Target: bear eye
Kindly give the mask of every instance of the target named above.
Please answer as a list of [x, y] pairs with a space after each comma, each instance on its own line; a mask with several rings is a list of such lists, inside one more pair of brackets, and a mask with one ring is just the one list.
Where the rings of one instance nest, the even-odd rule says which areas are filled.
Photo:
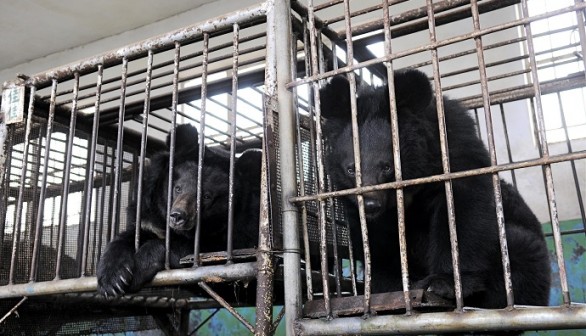
[[355, 174], [355, 168], [353, 164], [349, 166], [348, 166], [346, 171], [349, 175], [354, 176]]
[[203, 195], [203, 199], [206, 200], [210, 200], [212, 198], [210, 193], [204, 193]]
[[383, 172], [386, 173], [390, 173], [392, 171], [392, 167], [391, 166], [387, 164], [388, 165], [384, 165], [383, 168]]
[[180, 185], [176, 185], [174, 188], [175, 193], [179, 194], [180, 193], [182, 192], [182, 189]]

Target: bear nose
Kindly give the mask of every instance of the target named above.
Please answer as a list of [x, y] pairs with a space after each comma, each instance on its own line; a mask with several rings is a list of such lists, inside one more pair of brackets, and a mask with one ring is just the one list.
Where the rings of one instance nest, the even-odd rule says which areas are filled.
[[380, 211], [382, 207], [380, 200], [368, 198], [369, 199], [364, 199], [365, 211], [367, 213], [376, 213]]
[[175, 209], [173, 209], [170, 215], [172, 223], [177, 226], [184, 224], [185, 220], [187, 216], [185, 212], [181, 210]]

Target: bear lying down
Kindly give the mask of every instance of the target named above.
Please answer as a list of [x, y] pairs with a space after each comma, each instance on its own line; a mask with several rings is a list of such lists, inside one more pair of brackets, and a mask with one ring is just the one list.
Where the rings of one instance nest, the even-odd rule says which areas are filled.
[[[502, 308], [506, 306], [506, 300], [492, 181], [490, 174], [452, 180], [464, 305], [487, 308]], [[405, 218], [410, 288], [423, 288], [448, 298], [454, 298], [454, 285], [445, 190], [443, 181], [406, 187], [404, 191]], [[404, 180], [434, 175], [443, 173], [441, 157], [436, 104], [429, 81], [423, 73], [412, 70], [395, 73], [395, 88], [398, 120], [401, 166]], [[515, 305], [548, 305], [550, 274], [548, 254], [540, 223], [513, 186], [501, 180], [507, 242], [509, 250]], [[359, 89], [357, 101], [362, 180], [365, 186], [394, 181], [394, 162], [392, 152], [388, 87]], [[363, 193], [372, 260], [372, 292], [402, 291], [397, 217], [396, 190], [389, 189]], [[333, 184], [337, 190], [355, 187], [355, 170], [352, 139], [349, 83], [344, 76], [336, 76], [320, 92], [324, 136], [327, 146], [326, 164]], [[451, 171], [455, 172], [490, 166], [489, 154], [477, 134], [474, 121], [457, 102], [443, 98], [449, 147], [449, 160]], [[362, 243], [356, 197], [351, 195], [344, 198], [343, 202], [349, 213], [351, 237], [354, 244], [356, 258], [363, 259]]]
[[[155, 276], [157, 272], [164, 269], [165, 257], [165, 240], [167, 217], [167, 190], [169, 166], [169, 151], [162, 151], [154, 155], [146, 167], [143, 179], [143, 191], [141, 195], [141, 209], [140, 244], [139, 249], [135, 251], [136, 210], [137, 204], [131, 204], [128, 209], [130, 227], [118, 235], [108, 244], [98, 264], [97, 272], [98, 284], [98, 292], [107, 297], [114, 297], [139, 290]], [[198, 133], [194, 127], [186, 124], [178, 126], [176, 130], [176, 139], [177, 147], [174, 158], [172, 197], [170, 216], [170, 268], [179, 268], [181, 258], [193, 253], [195, 228], [198, 211], [196, 203], [198, 169]], [[206, 148], [202, 173], [201, 207], [199, 213], [201, 222], [200, 245], [200, 252], [225, 251], [227, 244], [228, 208], [229, 154], [220, 150]], [[233, 248], [251, 248], [257, 246], [258, 234], [261, 154], [260, 150], [251, 149], [242, 153], [235, 163], [234, 209], [234, 236], [239, 238], [233, 241]], [[167, 136], [167, 147], [170, 142]]]

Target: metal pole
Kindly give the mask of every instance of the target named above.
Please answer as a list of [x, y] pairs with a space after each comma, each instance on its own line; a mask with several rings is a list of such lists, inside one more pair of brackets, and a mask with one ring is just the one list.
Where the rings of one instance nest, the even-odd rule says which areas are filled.
[[456, 312], [447, 312], [416, 314], [410, 316], [398, 315], [375, 316], [365, 320], [360, 317], [339, 318], [328, 321], [324, 319], [300, 320], [296, 324], [301, 335], [347, 335], [410, 334], [418, 334], [477, 331], [482, 330], [483, 332], [504, 331], [510, 326], [514, 326], [519, 329], [553, 329], [582, 328], [586, 327], [586, 306], [582, 305], [569, 308], [558, 307], [520, 308], [513, 311], [503, 310], [487, 310]]
[[292, 81], [290, 66], [292, 60], [291, 51], [291, 16], [289, 4], [286, 0], [275, 0], [273, 4], [273, 10], [269, 10], [268, 20], [269, 24], [268, 34], [274, 34], [266, 41], [270, 44], [274, 43], [276, 59], [272, 60], [270, 54], [267, 61], [275, 61], [279, 120], [280, 169], [281, 175], [281, 205], [283, 232], [284, 277], [287, 282], [285, 289], [286, 329], [287, 335], [294, 335], [294, 321], [300, 317], [301, 304], [300, 257], [298, 211], [296, 206], [288, 199], [297, 194], [295, 170], [295, 151], [294, 147], [295, 133], [294, 128], [295, 122], [293, 106], [293, 95], [285, 86]]

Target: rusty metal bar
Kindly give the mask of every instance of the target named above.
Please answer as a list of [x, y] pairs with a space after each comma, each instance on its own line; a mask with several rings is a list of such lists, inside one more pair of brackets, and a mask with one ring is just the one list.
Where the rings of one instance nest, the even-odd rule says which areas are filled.
[[149, 49], [147, 59], [147, 69], [145, 83], [145, 94], [143, 115], [140, 150], [138, 167], [137, 188], [136, 210], [135, 219], [135, 251], [138, 251], [140, 244], [140, 234], [142, 223], [142, 204], [143, 184], [143, 180], [145, 169], [145, 164], [147, 140], [150, 110], [150, 99], [152, 78], [153, 60], [153, 51]]
[[[417, 9], [414, 9], [391, 17], [392, 24], [398, 25], [391, 33], [392, 38], [404, 36], [428, 29], [427, 14], [427, 8], [424, 6]], [[451, 0], [447, 1], [439, 1], [434, 4], [434, 13], [439, 13], [435, 17], [436, 26], [452, 23], [461, 20], [470, 18], [470, 11], [467, 0]], [[355, 33], [367, 36], [361, 40], [361, 44], [368, 43], [378, 38], [383, 33], [375, 33], [376, 30], [380, 30], [382, 26], [380, 21], [376, 22], [371, 22], [361, 25]], [[520, 0], [493, 0], [491, 1], [481, 1], [479, 8], [480, 13], [483, 13], [517, 4]]]
[[[256, 328], [255, 335], [268, 335], [273, 334], [272, 329], [273, 296], [274, 284], [274, 275], [275, 269], [273, 253], [273, 246], [271, 236], [271, 228], [269, 202], [269, 183], [268, 174], [269, 168], [267, 151], [270, 149], [264, 142], [263, 144], [261, 175], [260, 213], [259, 220], [259, 238], [257, 251], [256, 255], [257, 259], [257, 281], [256, 304]], [[272, 110], [267, 110], [267, 113], [272, 113]], [[265, 140], [267, 138], [265, 132]]]
[[61, 80], [72, 78], [74, 71], [82, 75], [95, 71], [97, 64], [101, 64], [106, 68], [120, 63], [122, 59], [134, 59], [145, 56], [149, 50], [156, 52], [173, 49], [175, 42], [180, 41], [185, 42], [195, 40], [202, 37], [203, 33], [208, 32], [215, 32], [231, 28], [234, 23], [264, 18], [267, 12], [268, 2], [262, 2], [262, 3], [237, 11], [227, 14], [219, 18], [215, 18], [182, 28], [114, 50], [92, 57], [44, 72], [31, 76], [27, 83], [36, 85], [38, 89], [44, 87], [50, 82], [52, 78], [57, 78]]
[[338, 232], [337, 225], [335, 219], [335, 213], [334, 202], [331, 198], [327, 200], [327, 206], [330, 211], [332, 215], [331, 227], [332, 241], [332, 253], [334, 272], [334, 280], [336, 288], [336, 297], [342, 297], [341, 274], [341, 262], [339, 258], [338, 249]]
[[89, 149], [87, 167], [87, 177], [85, 191], [85, 212], [83, 220], [83, 225], [84, 229], [82, 245], [81, 268], [81, 275], [85, 276], [87, 262], [87, 258], [89, 235], [91, 223], [92, 207], [94, 183], [96, 152], [97, 154], [97, 141], [99, 129], [100, 101], [102, 92], [103, 74], [103, 67], [99, 64], [98, 67], [95, 98], [95, 109], [93, 121], [91, 138], [89, 142]]
[[[581, 57], [584, 69], [586, 70], [586, 29], [585, 22], [584, 9], [578, 10], [576, 12], [578, 28], [577, 28], [579, 35], [581, 47], [582, 55]], [[574, 0], [576, 6], [580, 4], [584, 5], [584, 0]], [[585, 75], [586, 78], [586, 72]]]
[[[371, 299], [371, 261], [368, 231], [364, 206], [364, 198], [359, 194], [357, 198], [360, 225], [362, 238], [364, 257], [364, 316], [369, 316], [371, 313], [370, 307]], [[360, 134], [357, 115], [356, 80], [354, 72], [349, 72], [348, 77], [350, 88], [350, 102], [351, 112], [352, 132], [353, 152], [354, 156], [356, 187], [362, 187], [362, 180], [360, 148]], [[344, 0], [344, 10], [346, 30], [346, 55], [347, 57], [346, 64], [351, 67], [354, 63], [351, 21], [350, 14], [349, 0]]]
[[[584, 207], [584, 203], [583, 199], [577, 171], [575, 162], [573, 160], [569, 162], [571, 166], [576, 192], [577, 199], [582, 221], [582, 225], [584, 229], [584, 233], [586, 234], [586, 215]], [[562, 129], [564, 130], [566, 142], [566, 147], [569, 153], [575, 152], [571, 142], [568, 131], [561, 95], [558, 91], [556, 95], [558, 99], [558, 103], [560, 110], [560, 117], [562, 125]]]
[[[180, 61], [181, 62], [204, 55], [202, 51], [196, 51], [198, 52], [191, 53], [187, 55], [181, 56]], [[266, 33], [260, 33], [241, 38], [241, 42], [247, 42], [264, 37]], [[232, 42], [221, 44], [209, 49], [209, 52], [218, 51], [232, 46]], [[152, 70], [156, 70], [173, 64], [173, 59], [168, 61], [162, 62], [152, 66]], [[144, 74], [149, 69], [142, 69], [134, 71], [128, 73], [128, 78]], [[196, 68], [202, 66], [202, 62], [197, 62], [188, 66], [181, 67], [180, 70], [183, 71]], [[168, 75], [172, 75], [173, 71], [167, 71], [163, 72], [160, 72], [152, 76], [152, 80], [160, 78]], [[103, 85], [110, 84], [115, 82], [121, 80], [121, 76], [114, 76], [103, 81]], [[141, 79], [139, 80], [135, 80], [128, 83], [129, 86], [140, 84], [145, 81]], [[68, 90], [58, 91], [57, 96], [65, 95], [72, 92], [72, 90]], [[85, 85], [80, 87], [80, 91], [94, 88], [94, 85]], [[261, 50], [262, 46], [247, 49], [246, 52], [251, 52]], [[85, 95], [80, 95], [79, 99], [91, 98], [92, 94], [87, 94]], [[215, 58], [214, 61], [220, 61], [229, 56]], [[104, 93], [117, 89], [114, 87], [108, 90], [104, 90]], [[65, 100], [56, 105], [61, 105], [70, 101]], [[152, 49], [148, 49], [146, 57], [148, 58], [148, 52], [152, 52]], [[43, 99], [48, 97], [42, 96]]]
[[445, 312], [418, 314], [410, 316], [389, 315], [372, 317], [367, 320], [357, 317], [340, 318], [331, 320], [315, 319], [298, 320], [296, 324], [299, 335], [345, 335], [418, 334], [460, 332], [468, 332], [481, 330], [485, 332], [498, 331], [508, 331], [512, 325], [519, 330], [554, 329], [578, 329], [586, 327], [586, 305], [573, 305], [569, 307], [517, 308], [513, 310], [487, 310], [456, 312]]
[[250, 332], [255, 333], [255, 328], [240, 314], [227, 302], [219, 295], [214, 291], [204, 282], [199, 282], [198, 285], [207, 292], [210, 296], [230, 313], [247, 328]]
[[[565, 266], [558, 214], [553, 181], [553, 177], [550, 164], [545, 164], [543, 167], [546, 184], [546, 189], [552, 227], [553, 237], [559, 271], [562, 295], [563, 301], [566, 306], [570, 304], [570, 296], [566, 270]], [[524, 31], [527, 38], [527, 48], [530, 58], [531, 77], [535, 98], [535, 110], [534, 115], [536, 124], [538, 139], [541, 145], [540, 152], [542, 158], [549, 158], [549, 152], [546, 135], [546, 130], [544, 122], [543, 111], [537, 66], [530, 23], [524, 25]], [[527, 0], [521, 0], [521, 10], [523, 18], [528, 18], [529, 14]]]
[[[456, 224], [456, 218], [453, 189], [451, 180], [444, 181], [450, 240], [454, 283], [454, 287], [456, 303], [456, 311], [463, 311], [463, 302], [461, 278], [460, 267], [459, 262], [460, 262]], [[435, 99], [437, 109], [442, 165], [444, 173], [450, 173], [450, 167], [448, 143], [443, 96], [442, 92], [440, 76], [439, 63], [437, 49], [434, 48], [430, 50], [432, 57], [432, 66], [433, 70]], [[432, 0], [426, 0], [428, 12], [428, 24], [430, 36], [430, 43], [436, 44], [436, 36], [434, 12]]]
[[[541, 82], [539, 84], [542, 95], [544, 94], [584, 87], [586, 84], [583, 73], [579, 73], [570, 75], [564, 78]], [[491, 91], [491, 103], [494, 104], [516, 101], [525, 98], [530, 98], [534, 97], [534, 91], [531, 84], [527, 84], [511, 88], [500, 90]], [[460, 101], [464, 108], [474, 108], [482, 105], [482, 95], [477, 95], [466, 98]]]
[[460, 42], [469, 40], [479, 36], [491, 34], [500, 31], [529, 24], [529, 23], [573, 11], [582, 10], [586, 7], [586, 3], [581, 3], [576, 5], [549, 12], [542, 14], [529, 17], [525, 17], [496, 26], [485, 28], [478, 31], [460, 35], [416, 47], [402, 51], [365, 61], [351, 66], [347, 65], [338, 69], [306, 77], [289, 83], [287, 87], [297, 86], [315, 81], [325, 79], [336, 75], [353, 71], [362, 68], [372, 66], [379, 63], [386, 62], [422, 52], [429, 51]]
[[79, 92], [79, 74], [75, 73], [74, 82], [73, 101], [70, 118], [69, 130], [65, 152], [65, 158], [63, 178], [62, 180], [63, 186], [61, 198], [60, 212], [59, 229], [57, 244], [56, 274], [55, 278], [57, 281], [60, 277], [61, 261], [64, 247], [67, 222], [67, 214], [69, 194], [72, 153], [75, 136], [76, 125], [78, 109], [77, 110], [78, 101], [77, 97]]
[[289, 199], [292, 202], [299, 202], [311, 200], [324, 199], [332, 197], [351, 195], [358, 193], [365, 193], [377, 190], [391, 189], [435, 182], [439, 182], [461, 178], [485, 174], [490, 174], [498, 172], [516, 169], [547, 165], [572, 160], [578, 160], [586, 158], [586, 152], [582, 151], [580, 152], [570, 153], [523, 161], [482, 168], [471, 170], [454, 172], [407, 180], [400, 182], [391, 182], [373, 186], [367, 186], [359, 188], [351, 188], [343, 190], [312, 195], [293, 197]]
[[173, 195], [173, 186], [174, 166], [176, 146], [176, 136], [178, 95], [180, 56], [181, 42], [175, 42], [174, 57], [174, 69], [172, 93], [171, 115], [172, 113], [171, 122], [171, 129], [169, 133], [169, 158], [167, 188], [166, 224], [165, 237], [165, 269], [170, 269], [170, 225]]
[[232, 66], [232, 85], [231, 102], [229, 112], [230, 124], [230, 154], [229, 177], [228, 200], [228, 216], [227, 239], [227, 263], [233, 262], [232, 258], [233, 248], [233, 236], [234, 216], [235, 212], [234, 207], [234, 196], [235, 170], [234, 168], [235, 164], [237, 120], [236, 116], [238, 96], [238, 77], [239, 55], [239, 28], [238, 24], [233, 24], [233, 43]]
[[[192, 284], [202, 281], [215, 283], [254, 279], [257, 270], [255, 262], [245, 262], [243, 263], [236, 263], [229, 265], [219, 265], [203, 266], [196, 269], [190, 268], [167, 270], [160, 271], [148, 286], [159, 286], [182, 285]], [[96, 277], [81, 277], [83, 278], [57, 280], [0, 286], [0, 299], [28, 296], [33, 296], [70, 293], [75, 292], [95, 292], [97, 285], [97, 281]]]
[[201, 261], [199, 256], [201, 231], [201, 213], [203, 170], [203, 166], [205, 154], [205, 145], [204, 141], [205, 137], [206, 121], [207, 85], [207, 77], [209, 50], [209, 34], [204, 32], [203, 39], [202, 81], [201, 85], [200, 116], [199, 129], [198, 168], [196, 199], [196, 206], [197, 210], [196, 217], [196, 224], [194, 242], [194, 260], [193, 267], [196, 267], [200, 266]]
[[[408, 253], [407, 247], [404, 200], [403, 188], [396, 188], [397, 220], [399, 238], [400, 258], [402, 284], [406, 313], [408, 315], [412, 314], [412, 307], [411, 296], [409, 290]], [[398, 114], [396, 102], [393, 63], [392, 60], [384, 63], [387, 70], [387, 80], [389, 100], [390, 127], [392, 143], [395, 181], [399, 182], [403, 180], [402, 173], [400, 146], [400, 139], [398, 121]], [[383, 0], [382, 6], [383, 10], [384, 42], [385, 54], [392, 54], [391, 35], [391, 26], [388, 0]]]
[[285, 314], [285, 307], [283, 307], [279, 312], [278, 316], [275, 319], [272, 326], [270, 335], [274, 335], [276, 331]]
[[[312, 266], [309, 235], [308, 224], [308, 219], [306, 202], [301, 202], [300, 206], [301, 214], [302, 236], [303, 240], [305, 263], [305, 280], [307, 300], [313, 300], [313, 289]], [[313, 170], [315, 166], [310, 163], [314, 153], [312, 145], [308, 146], [309, 167], [305, 167], [303, 160], [303, 152], [301, 131], [302, 127], [300, 117], [300, 111], [297, 105], [296, 112], [297, 146], [298, 153], [299, 177], [299, 195], [306, 195], [305, 180], [305, 168]], [[303, 41], [305, 57], [305, 75], [309, 75], [311, 70], [310, 58], [311, 52], [308, 33], [307, 21], [303, 18]], [[308, 102], [309, 120], [313, 126], [313, 103], [311, 100]], [[313, 132], [314, 130], [310, 125], [310, 144], [315, 144]], [[296, 62], [292, 62], [292, 73], [293, 77], [297, 73]], [[294, 101], [296, 105], [298, 104], [299, 98], [297, 95], [297, 86], [293, 88], [296, 99]], [[308, 97], [312, 95], [311, 86], [308, 85], [307, 90]], [[296, 42], [293, 42], [292, 48], [294, 48]]]
[[301, 308], [300, 257], [298, 211], [297, 207], [289, 201], [290, 197], [297, 194], [296, 173], [291, 167], [295, 167], [295, 150], [294, 146], [295, 132], [295, 120], [292, 94], [287, 88], [287, 84], [291, 82], [290, 64], [292, 60], [291, 49], [291, 11], [288, 3], [284, 1], [268, 1], [272, 5], [273, 10], [268, 13], [268, 26], [267, 33], [268, 43], [274, 43], [270, 50], [274, 50], [267, 56], [266, 88], [269, 99], [278, 98], [278, 113], [280, 162], [281, 182], [281, 216], [283, 228], [283, 242], [284, 276], [288, 283], [285, 287], [286, 331], [290, 336], [294, 334], [294, 323], [301, 315]]
[[[499, 103], [499, 107], [502, 121], [503, 129], [507, 152], [508, 160], [509, 163], [514, 162], [513, 160], [510, 142], [509, 135], [509, 133], [507, 125], [504, 107], [503, 103]], [[510, 170], [512, 181], [514, 187], [517, 188], [517, 184], [516, 175], [514, 170]], [[477, 125], [479, 125], [478, 120], [477, 121]]]
[[1, 318], [0, 319], [0, 325], [11, 315], [17, 311], [18, 307], [19, 307], [29, 298], [26, 296], [24, 296], [19, 302], [15, 304], [13, 308], [12, 308]]
[[[319, 242], [320, 260], [322, 280], [322, 290], [325, 302], [325, 308], [328, 318], [331, 318], [331, 309], [329, 297], [329, 282], [327, 277], [329, 272], [327, 265], [327, 242], [325, 230], [326, 224], [326, 216], [324, 200], [318, 200], [318, 212]], [[321, 144], [323, 143], [321, 127], [321, 114], [319, 86], [317, 80], [311, 83], [313, 90], [315, 105], [316, 131], [316, 160], [318, 175], [318, 193], [325, 190], [324, 154]], [[308, 0], [308, 25], [310, 38], [311, 52], [311, 72], [314, 76], [319, 73], [318, 31], [316, 27], [316, 18], [313, 9], [313, 0]]]
[[[208, 33], [203, 33], [203, 55], [201, 81], [201, 94], [199, 120], [199, 131], [198, 154], [197, 177], [196, 204], [197, 212], [195, 216], [195, 227], [193, 251], [195, 258], [193, 258], [193, 268], [200, 266], [201, 260], [199, 256], [201, 232], [201, 206], [203, 178], [203, 163], [205, 155], [205, 142], [204, 144], [206, 125], [206, 117], [207, 113], [206, 109], [206, 105], [208, 97], [208, 64], [210, 36]], [[191, 106], [195, 108], [195, 105], [189, 105]]]
[[[20, 177], [15, 215], [15, 220], [13, 224], [13, 234], [9, 275], [8, 282], [12, 283], [14, 279], [14, 273], [16, 270], [16, 257], [19, 238], [20, 236], [22, 217], [23, 199], [27, 173], [27, 163], [29, 154], [30, 138], [34, 108], [34, 105], [36, 88], [34, 86], [30, 88], [30, 94], [28, 110], [25, 129], [25, 133], [22, 168]], [[32, 275], [35, 268], [31, 268], [31, 278]], [[4, 148], [0, 148], [0, 150], [4, 150]]]
[[[493, 173], [492, 179], [495, 202], [496, 214], [501, 254], [501, 259], [503, 270], [506, 298], [508, 307], [514, 306], [514, 296], [511, 275], [511, 269], [505, 227], [505, 218], [504, 218], [500, 179], [497, 173]], [[486, 64], [484, 56], [482, 36], [475, 37], [475, 43], [477, 51], [478, 68], [480, 76], [480, 81], [483, 100], [483, 108], [485, 116], [488, 147], [491, 164], [493, 166], [497, 165], [497, 162], [491, 107], [486, 69]], [[480, 30], [480, 15], [477, 0], [471, 0], [471, 6], [474, 32]]]
[[[37, 214], [35, 226], [35, 234], [33, 252], [31, 263], [31, 269], [36, 268], [38, 262], [39, 246], [41, 243], [45, 202], [47, 187], [47, 181], [52, 135], [55, 112], [55, 103], [57, 87], [57, 80], [52, 80], [51, 96], [47, 121], [45, 150], [43, 154], [43, 170], [41, 180], [41, 189], [39, 195]], [[11, 269], [11, 273], [9, 277], [9, 284], [12, 283], [12, 267]], [[32, 118], [32, 114], [28, 116]], [[13, 265], [12, 260], [10, 265]]]
[[113, 192], [112, 190], [111, 217], [112, 227], [110, 233], [110, 240], [113, 240], [119, 228], [120, 218], [120, 212], [121, 174], [123, 167], [123, 162], [122, 160], [124, 156], [123, 144], [124, 130], [126, 91], [127, 87], [126, 85], [128, 68], [128, 58], [123, 58], [122, 69], [122, 77], [120, 89], [120, 102], [118, 114], [118, 121], [115, 153], [113, 153], [114, 163], [114, 179], [112, 182]]

